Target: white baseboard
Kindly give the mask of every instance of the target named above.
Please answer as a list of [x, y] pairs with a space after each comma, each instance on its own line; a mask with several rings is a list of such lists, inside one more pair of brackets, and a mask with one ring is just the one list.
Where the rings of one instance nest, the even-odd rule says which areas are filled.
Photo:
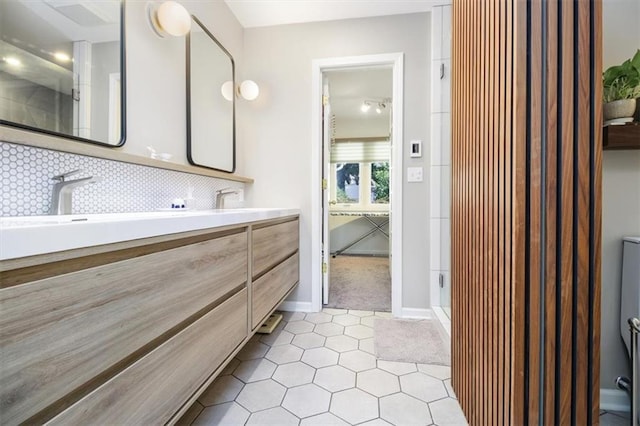
[[289, 301], [283, 301], [278, 308], [278, 310], [290, 312], [315, 312], [315, 311], [311, 302]]
[[401, 313], [401, 318], [416, 319], [430, 319], [435, 317], [431, 309], [413, 308], [402, 308]]
[[629, 412], [631, 411], [629, 398], [626, 392], [621, 390], [615, 389], [606, 389], [600, 388], [600, 409], [608, 411], [616, 411]]

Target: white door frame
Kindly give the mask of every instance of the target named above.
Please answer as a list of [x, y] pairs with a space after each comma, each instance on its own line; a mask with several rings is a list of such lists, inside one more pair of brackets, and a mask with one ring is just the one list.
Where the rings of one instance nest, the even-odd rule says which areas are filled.
[[321, 224], [322, 204], [322, 184], [321, 180], [322, 144], [321, 109], [323, 79], [323, 72], [338, 69], [385, 65], [392, 65], [393, 81], [392, 155], [391, 174], [392, 178], [391, 209], [391, 246], [392, 314], [397, 317], [401, 316], [402, 304], [402, 200], [403, 164], [403, 53], [384, 54], [318, 59], [312, 61], [312, 88], [311, 127], [312, 131], [311, 140], [312, 145], [311, 166], [311, 247], [312, 262], [311, 267], [312, 309], [319, 312], [322, 308], [322, 229]]

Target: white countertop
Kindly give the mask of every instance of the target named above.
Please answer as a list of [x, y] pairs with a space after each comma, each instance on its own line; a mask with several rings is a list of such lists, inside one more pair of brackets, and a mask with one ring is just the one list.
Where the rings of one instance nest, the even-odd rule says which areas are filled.
[[300, 214], [300, 209], [257, 208], [255, 209], [238, 209], [152, 212], [130, 213], [45, 216], [6, 217], [0, 218], [0, 260], [12, 259], [42, 254], [119, 242], [183, 232], [278, 218]]

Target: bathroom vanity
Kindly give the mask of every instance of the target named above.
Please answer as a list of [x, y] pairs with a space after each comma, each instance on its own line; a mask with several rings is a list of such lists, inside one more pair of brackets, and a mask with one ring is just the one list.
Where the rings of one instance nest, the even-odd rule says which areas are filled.
[[[18, 219], [2, 218], [0, 229], [2, 244], [0, 303], [0, 423], [103, 424], [163, 424], [175, 422], [224, 367], [299, 282], [299, 223], [297, 210], [269, 209], [245, 209], [208, 212], [118, 215], [121, 219], [105, 216], [33, 218]], [[32, 248], [21, 239], [34, 235], [50, 239], [67, 234], [67, 240], [44, 243], [46, 249]], [[8, 243], [21, 240], [24, 246], [11, 248]], [[116, 228], [124, 239], [113, 235]]]

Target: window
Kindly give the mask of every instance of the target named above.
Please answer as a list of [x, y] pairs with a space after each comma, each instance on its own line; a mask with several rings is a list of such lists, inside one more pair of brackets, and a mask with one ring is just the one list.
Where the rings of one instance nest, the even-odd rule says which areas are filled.
[[333, 209], [387, 210], [390, 198], [389, 189], [389, 169], [390, 145], [388, 140], [353, 141], [334, 142], [331, 147], [331, 155], [330, 159], [331, 165], [329, 179], [330, 199]]
[[330, 181], [330, 191], [332, 204], [337, 208], [358, 208], [370, 210], [388, 210], [389, 198], [389, 162], [363, 162], [361, 163], [336, 163], [331, 165], [332, 174]]
[[389, 194], [389, 162], [377, 162], [375, 163], [371, 163], [371, 190], [370, 199], [372, 204], [388, 204], [390, 199]]
[[359, 170], [360, 172], [360, 163], [337, 163], [335, 167], [336, 196], [335, 197], [336, 202], [341, 204], [348, 203], [359, 203], [361, 198], [359, 189], [360, 179]]

